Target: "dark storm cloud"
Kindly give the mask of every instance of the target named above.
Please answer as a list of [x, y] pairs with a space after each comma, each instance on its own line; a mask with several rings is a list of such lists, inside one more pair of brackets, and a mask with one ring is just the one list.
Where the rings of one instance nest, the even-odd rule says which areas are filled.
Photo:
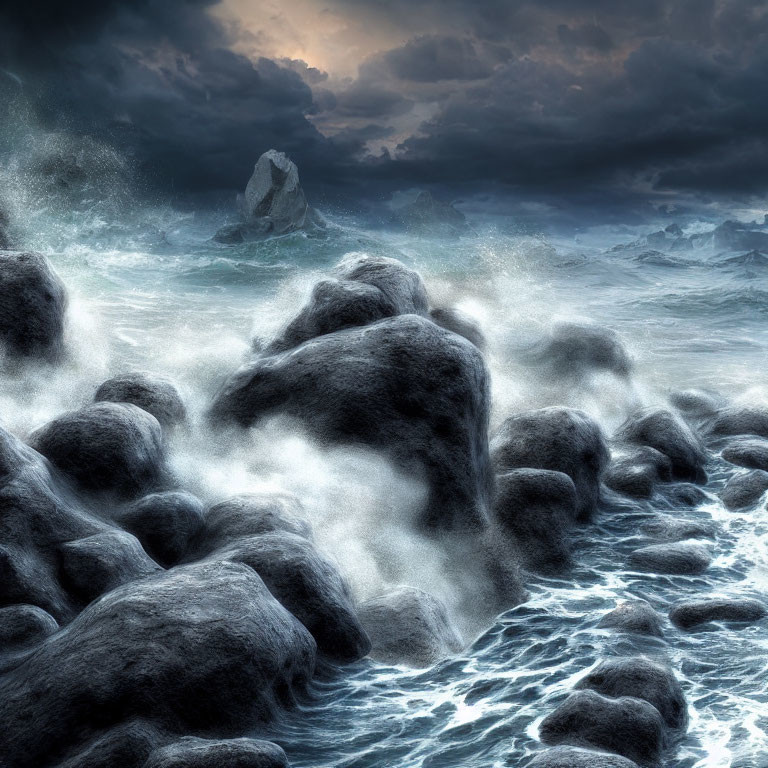
[[400, 48], [389, 51], [382, 56], [382, 62], [394, 76], [402, 80], [411, 80], [417, 82], [438, 82], [444, 80], [474, 80], [489, 76], [492, 70], [478, 58], [474, 45], [470, 40], [447, 36], [421, 36], [410, 41]]

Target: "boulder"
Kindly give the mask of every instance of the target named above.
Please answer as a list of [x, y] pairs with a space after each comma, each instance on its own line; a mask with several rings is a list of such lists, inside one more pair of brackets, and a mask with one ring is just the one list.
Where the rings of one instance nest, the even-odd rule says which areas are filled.
[[611, 658], [600, 663], [576, 684], [575, 688], [593, 690], [602, 695], [614, 698], [632, 697], [646, 701], [654, 706], [670, 728], [682, 728], [687, 722], [687, 708], [685, 698], [679, 682], [670, 668], [664, 665], [643, 657], [632, 658]]
[[699, 389], [688, 389], [672, 392], [668, 399], [673, 406], [686, 417], [695, 418], [707, 417], [715, 413], [726, 404], [725, 398], [717, 392]]
[[744, 598], [713, 598], [707, 599], [686, 601], [673, 605], [669, 613], [670, 620], [681, 629], [689, 629], [705, 623], [714, 622], [737, 622], [750, 624], [759, 621], [768, 614], [768, 610], [764, 603], [754, 599]]
[[186, 421], [186, 408], [174, 383], [165, 377], [143, 372], [131, 372], [116, 376], [104, 382], [98, 389], [93, 400], [98, 402], [132, 403], [154, 416], [165, 430], [170, 430]]
[[320, 651], [332, 659], [343, 662], [355, 661], [365, 656], [370, 650], [370, 641], [356, 615], [347, 584], [334, 564], [320, 554], [311, 542], [299, 535], [280, 531], [245, 538], [215, 552], [212, 558], [244, 563], [257, 572], [276, 599], [307, 628], [314, 638]]
[[640, 529], [644, 534], [663, 541], [674, 542], [688, 539], [715, 538], [715, 526], [710, 523], [679, 519], [669, 515], [658, 514], [655, 518], [643, 524]]
[[756, 250], [768, 252], [768, 233], [756, 229], [754, 224], [747, 224], [733, 220], [727, 220], [714, 229], [712, 236], [713, 244], [716, 249], [745, 251]]
[[672, 465], [672, 475], [675, 479], [687, 481], [706, 482], [706, 475], [703, 468], [706, 459], [706, 455], [698, 437], [689, 426], [677, 415], [670, 411], [661, 409], [647, 409], [630, 417], [622, 426], [616, 436], [620, 441], [641, 446], [648, 446], [668, 457]]
[[85, 603], [89, 603], [99, 596], [129, 582], [148, 576], [161, 570], [160, 566], [149, 558], [136, 537], [124, 531], [112, 530], [92, 535], [86, 538], [64, 543], [60, 549], [60, 557], [63, 582], [69, 591]]
[[0, 717], [5, 735], [0, 742], [0, 761], [17, 768], [50, 765], [100, 733], [132, 718], [144, 718], [167, 730], [221, 736], [247, 732], [293, 701], [294, 692], [303, 688], [313, 673], [316, 646], [308, 632], [274, 599], [255, 572], [243, 564], [214, 562], [184, 566], [123, 586], [89, 605], [76, 619], [0, 680]]
[[165, 741], [166, 737], [157, 727], [147, 720], [136, 718], [120, 724], [96, 736], [84, 747], [75, 748], [73, 755], [56, 766], [56, 768], [126, 768], [144, 768], [147, 759], [159, 742]]
[[651, 498], [658, 482], [669, 482], [672, 478], [672, 462], [667, 456], [655, 449], [648, 446], [627, 447], [614, 459], [605, 474], [603, 479], [606, 486], [618, 493], [635, 498]]
[[248, 426], [262, 418], [282, 414], [296, 419], [323, 442], [362, 445], [382, 452], [403, 470], [425, 480], [429, 491], [426, 508], [418, 523], [428, 528], [483, 528], [493, 484], [487, 444], [489, 400], [489, 379], [480, 351], [465, 339], [415, 315], [399, 315], [362, 328], [353, 328], [316, 338], [287, 353], [259, 359], [236, 372], [217, 394], [209, 413], [215, 423]]
[[701, 574], [708, 568], [712, 558], [710, 549], [701, 542], [688, 540], [679, 542], [650, 545], [636, 550], [630, 554], [629, 562], [632, 567], [640, 570], [663, 574], [693, 575]]
[[153, 751], [143, 768], [289, 768], [288, 760], [283, 750], [276, 744], [266, 741], [247, 738], [240, 738], [224, 740], [214, 740], [191, 737], [186, 737], [175, 743], [160, 748]]
[[619, 336], [612, 330], [588, 323], [560, 322], [552, 327], [547, 337], [527, 352], [526, 357], [529, 362], [545, 367], [551, 375], [561, 378], [573, 378], [578, 379], [596, 372], [607, 372], [622, 378], [628, 378], [633, 368], [632, 360]]
[[160, 481], [164, 470], [164, 456], [162, 430], [156, 418], [139, 407], [129, 404], [104, 402], [87, 406], [79, 410], [63, 414], [34, 432], [30, 439], [32, 446], [78, 483], [85, 490], [111, 493], [125, 497], [134, 496], [154, 490]]
[[539, 729], [540, 738], [545, 744], [589, 747], [616, 753], [643, 766], [656, 766], [667, 743], [667, 733], [665, 723], [658, 710], [646, 701], [631, 697], [609, 698], [590, 690], [582, 690], [571, 694], [560, 706], [543, 720]]
[[6, 251], [0, 250], [0, 346], [9, 357], [17, 359], [36, 359], [53, 363], [62, 357], [64, 350], [64, 331], [67, 300], [65, 287], [46, 257], [38, 253]]
[[146, 496], [122, 509], [116, 517], [116, 521], [126, 530], [136, 536], [150, 556], [163, 567], [169, 567], [176, 564], [183, 558], [190, 546], [202, 529], [204, 524], [203, 505], [197, 498], [187, 492], [161, 492]]
[[491, 443], [491, 457], [496, 472], [500, 473], [519, 468], [533, 468], [550, 470], [566, 474], [574, 481], [577, 497], [577, 519], [588, 520], [596, 509], [600, 494], [600, 479], [609, 459], [609, 453], [601, 430], [598, 424], [582, 411], [559, 407], [550, 407], [516, 414], [504, 420]]
[[755, 505], [768, 490], [768, 472], [757, 469], [743, 474], [736, 475], [729, 480], [721, 492], [720, 497], [724, 505], [731, 510], [746, 508]]
[[528, 765], [528, 768], [637, 768], [637, 764], [621, 756], [608, 753], [573, 747], [558, 747], [538, 753]]
[[38, 643], [56, 632], [59, 627], [58, 622], [47, 612], [36, 606], [25, 604], [20, 604], [0, 608], [0, 652], [11, 650]]
[[497, 475], [493, 514], [503, 530], [512, 537], [524, 566], [530, 570], [545, 573], [557, 573], [570, 564], [570, 543], [568, 534], [577, 516], [577, 494], [575, 485], [569, 476], [561, 472], [539, 469], [517, 469]]
[[754, 435], [764, 438], [768, 438], [768, 408], [756, 406], [735, 406], [721, 409], [707, 421], [705, 427], [707, 434], [711, 437], [719, 437], [739, 435]]
[[404, 665], [417, 668], [430, 666], [448, 656], [461, 650], [463, 643], [442, 602], [425, 591], [412, 587], [405, 586], [370, 599], [360, 605], [358, 609], [358, 616], [371, 641], [371, 657], [383, 663]]
[[768, 471], [768, 440], [763, 438], [736, 438], [728, 443], [724, 448], [721, 454], [723, 459], [733, 464], [751, 469], [756, 469]]
[[447, 308], [435, 308], [430, 311], [430, 318], [439, 326], [466, 338], [482, 351], [486, 349], [486, 341], [485, 336], [479, 323], [473, 318], [460, 310], [449, 307]]
[[647, 601], [635, 599], [622, 602], [600, 620], [598, 627], [629, 633], [659, 637], [663, 636], [661, 622], [658, 614]]
[[677, 506], [694, 507], [704, 502], [708, 499], [707, 495], [702, 489], [695, 485], [690, 483], [675, 483], [663, 488], [663, 493], [669, 502]]

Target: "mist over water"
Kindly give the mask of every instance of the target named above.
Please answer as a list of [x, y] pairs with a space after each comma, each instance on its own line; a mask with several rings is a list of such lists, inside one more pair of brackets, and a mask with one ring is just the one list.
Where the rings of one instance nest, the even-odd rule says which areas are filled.
[[[229, 247], [210, 240], [228, 214], [220, 209], [177, 209], [132, 193], [130, 166], [102, 146], [78, 143], [64, 135], [38, 133], [26, 155], [11, 158], [0, 172], [3, 194], [19, 242], [48, 255], [70, 291], [68, 358], [59, 369], [22, 369], [4, 378], [0, 399], [0, 423], [22, 438], [57, 414], [90, 402], [98, 385], [112, 375], [135, 369], [170, 375], [190, 405], [193, 428], [173, 436], [170, 461], [183, 486], [207, 502], [248, 491], [283, 490], [298, 494], [309, 513], [319, 546], [338, 561], [359, 599], [401, 583], [422, 587], [445, 600], [470, 644], [462, 655], [419, 673], [365, 661], [317, 683], [315, 701], [272, 726], [267, 735], [283, 746], [297, 768], [415, 766], [516, 766], [538, 747], [537, 725], [600, 658], [630, 651], [667, 659], [683, 682], [692, 725], [667, 764], [679, 768], [763, 766], [768, 746], [768, 639], [760, 627], [686, 634], [666, 626], [667, 642], [613, 635], [596, 627], [600, 618], [624, 598], [646, 598], [659, 610], [680, 598], [732, 594], [760, 595], [768, 589], [768, 514], [764, 508], [727, 513], [714, 494], [737, 469], [716, 458], [709, 467], [708, 503], [685, 512], [658, 498], [638, 503], [610, 495], [595, 523], [576, 531], [575, 566], [566, 580], [528, 576], [529, 602], [484, 623], [461, 610], [474, 585], [457, 585], [443, 552], [409, 528], [426, 494], [423, 485], [370, 450], [319, 447], [297, 425], [276, 419], [244, 433], [215, 435], [205, 428], [202, 413], [227, 375], [247, 359], [256, 338], [269, 340], [305, 301], [313, 284], [346, 255], [373, 254], [395, 257], [422, 273], [434, 306], [456, 306], [479, 321], [486, 336], [493, 391], [492, 428], [515, 410], [559, 404], [582, 408], [599, 420], [609, 435], [638, 406], [664, 403], [670, 390], [693, 387], [715, 388], [739, 402], [766, 403], [768, 268], [730, 261], [709, 247], [663, 258], [610, 249], [634, 237], [626, 230], [586, 232], [579, 237], [515, 234], [501, 218], [462, 238], [428, 238], [392, 233], [332, 214], [326, 234], [316, 237], [297, 234]], [[557, 379], [530, 362], [528, 352], [559, 321], [588, 321], [617, 332], [633, 357], [635, 371], [627, 378], [604, 373]], [[717, 527], [714, 563], [702, 577], [664, 576], [634, 572], [626, 564], [629, 553], [647, 540], [640, 527], [661, 510], [679, 519], [713, 520]], [[89, 158], [87, 178], [78, 177], [79, 158]]]

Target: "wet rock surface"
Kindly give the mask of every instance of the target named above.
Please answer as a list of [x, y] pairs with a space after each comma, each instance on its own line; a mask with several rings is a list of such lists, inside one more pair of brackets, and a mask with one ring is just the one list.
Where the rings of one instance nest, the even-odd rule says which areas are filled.
[[694, 575], [702, 573], [709, 567], [712, 557], [709, 547], [700, 541], [681, 541], [679, 542], [649, 545], [636, 550], [630, 555], [629, 562], [632, 567], [656, 573], [688, 575]]
[[720, 493], [720, 498], [727, 509], [734, 510], [751, 506], [757, 502], [768, 489], [768, 472], [761, 470], [752, 470], [752, 471], [732, 477]]
[[754, 599], [744, 598], [713, 598], [708, 599], [685, 601], [673, 606], [669, 611], [670, 620], [677, 626], [683, 629], [690, 629], [709, 622], [729, 622], [752, 623], [762, 620], [768, 613], [768, 609], [764, 603]]
[[613, 629], [617, 631], [651, 636], [662, 637], [663, 633], [660, 616], [646, 600], [631, 600], [623, 602], [601, 619], [598, 625], [601, 628]]
[[129, 403], [135, 405], [153, 415], [165, 430], [170, 430], [186, 421], [187, 414], [185, 405], [174, 383], [165, 377], [143, 372], [131, 372], [116, 376], [103, 383], [98, 389], [93, 400], [97, 402], [106, 402]]

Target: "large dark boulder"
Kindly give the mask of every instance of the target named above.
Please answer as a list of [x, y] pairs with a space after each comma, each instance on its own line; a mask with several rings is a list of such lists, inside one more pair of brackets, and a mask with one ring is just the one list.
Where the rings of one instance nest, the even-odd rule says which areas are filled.
[[[259, 359], [234, 374], [216, 396], [209, 414], [216, 423], [248, 426], [265, 417], [282, 414], [296, 419], [323, 442], [361, 445], [380, 450], [405, 471], [425, 479], [430, 492], [420, 524], [430, 528], [476, 528], [484, 526], [493, 482], [487, 447], [489, 380], [483, 360], [477, 348], [465, 339], [415, 315], [403, 315], [369, 325], [322, 336], [284, 354]], [[389, 278], [366, 273], [369, 280], [378, 280], [381, 290]]]
[[162, 430], [156, 418], [139, 407], [129, 404], [105, 402], [87, 406], [77, 411], [63, 414], [33, 433], [30, 439], [32, 446], [78, 483], [85, 490], [110, 493], [125, 497], [134, 496], [154, 490], [161, 480], [164, 470], [164, 456]]
[[169, 567], [178, 563], [184, 556], [204, 526], [203, 504], [194, 496], [186, 492], [170, 491], [148, 495], [120, 510], [115, 520], [126, 530], [136, 536], [150, 556], [164, 567]]
[[745, 438], [741, 437], [728, 442], [721, 453], [723, 459], [733, 464], [751, 469], [759, 469], [768, 472], [768, 440], [761, 438]]
[[741, 509], [752, 506], [758, 502], [768, 489], [768, 472], [757, 469], [733, 477], [728, 481], [719, 496], [726, 507], [731, 510]]
[[663, 574], [694, 575], [701, 574], [708, 568], [712, 558], [710, 548], [701, 542], [693, 540], [650, 545], [638, 549], [631, 553], [629, 560], [631, 566], [640, 570]]
[[245, 538], [215, 552], [211, 557], [245, 563], [256, 571], [272, 593], [312, 634], [320, 651], [331, 658], [345, 662], [354, 661], [365, 656], [370, 650], [370, 641], [358, 619], [352, 603], [348, 585], [334, 564], [319, 553], [312, 543], [302, 536], [285, 532], [274, 532]]
[[149, 718], [159, 727], [178, 732], [225, 736], [247, 732], [292, 701], [294, 691], [303, 687], [313, 673], [316, 646], [308, 632], [274, 599], [252, 568], [236, 563], [213, 562], [180, 567], [118, 588], [90, 605], [71, 623], [0, 680], [0, 720], [3, 724], [3, 737], [0, 741], [0, 762], [20, 768], [50, 765], [93, 736], [132, 718]]
[[149, 757], [143, 768], [289, 768], [288, 760], [283, 750], [277, 745], [270, 742], [248, 738], [242, 738], [223, 740], [215, 740], [187, 737], [177, 742], [157, 749]]
[[707, 421], [705, 428], [707, 433], [711, 437], [719, 437], [741, 435], [754, 435], [768, 439], [768, 408], [756, 406], [734, 406], [721, 409]]
[[699, 439], [690, 426], [680, 417], [671, 411], [660, 409], [647, 409], [632, 416], [622, 426], [615, 437], [620, 441], [641, 446], [648, 446], [668, 457], [672, 465], [672, 474], [675, 479], [686, 481], [706, 482], [704, 467], [706, 455]]
[[687, 722], [687, 711], [685, 698], [679, 682], [670, 668], [666, 666], [642, 657], [633, 658], [614, 658], [603, 661], [576, 684], [576, 689], [589, 689], [606, 696], [616, 698], [627, 696], [645, 700], [655, 707], [670, 728], [682, 728]]
[[666, 725], [658, 710], [646, 701], [631, 697], [609, 698], [590, 690], [581, 690], [572, 694], [554, 711], [543, 720], [539, 729], [540, 738], [546, 744], [594, 748], [616, 753], [644, 766], [656, 766], [667, 743]]
[[644, 600], [635, 599], [622, 602], [600, 620], [598, 627], [629, 633], [659, 637], [663, 636], [661, 622], [658, 614], [648, 602]]
[[73, 754], [62, 762], [57, 764], [56, 768], [143, 768], [147, 759], [159, 743], [167, 740], [165, 734], [149, 721], [141, 718], [135, 718], [120, 724], [94, 737], [83, 747], [79, 746], [72, 750]]
[[538, 753], [528, 765], [528, 768], [637, 768], [637, 764], [621, 756], [592, 750], [573, 747], [558, 747]]
[[33, 358], [55, 363], [62, 355], [64, 350], [64, 331], [67, 300], [65, 287], [46, 257], [38, 253], [5, 251], [0, 250], [0, 344], [3, 352], [13, 358]]
[[570, 564], [570, 549], [569, 532], [577, 516], [577, 494], [575, 485], [569, 476], [561, 472], [538, 469], [517, 469], [497, 475], [493, 511], [494, 517], [503, 531], [510, 535], [525, 567], [536, 572], [549, 573], [561, 571]]
[[98, 389], [93, 400], [97, 402], [131, 403], [153, 415], [165, 430], [169, 430], [185, 422], [187, 417], [185, 405], [174, 383], [165, 377], [143, 372], [131, 372], [118, 375], [104, 382]]
[[622, 449], [613, 460], [603, 478], [605, 485], [618, 493], [635, 498], [650, 498], [659, 482], [669, 482], [672, 478], [672, 462], [666, 455], [655, 449], [648, 446], [629, 446]]
[[675, 542], [687, 539], [711, 539], [715, 537], [715, 527], [711, 522], [692, 520], [679, 519], [671, 515], [657, 514], [654, 518], [642, 524], [641, 529], [642, 533], [660, 541]]
[[493, 438], [491, 445], [492, 460], [496, 472], [500, 473], [519, 468], [530, 468], [551, 470], [564, 473], [573, 480], [577, 495], [577, 516], [579, 520], [588, 520], [596, 509], [600, 495], [600, 478], [608, 462], [609, 454], [602, 431], [598, 424], [582, 411], [559, 407], [550, 407], [512, 415], [504, 421]]
[[768, 610], [765, 604], [757, 600], [748, 598], [712, 598], [708, 599], [686, 601], [673, 605], [669, 613], [670, 620], [678, 627], [684, 629], [690, 629], [699, 625], [711, 622], [736, 622], [750, 624], [760, 620], [768, 614]]
[[0, 652], [12, 650], [39, 642], [53, 634], [58, 630], [59, 626], [55, 619], [45, 611], [36, 606], [25, 604], [18, 604], [0, 608]]
[[384, 663], [401, 664], [417, 668], [429, 666], [462, 649], [463, 643], [442, 602], [423, 590], [406, 586], [370, 599], [361, 604], [358, 609], [358, 616], [372, 643], [371, 657]]

